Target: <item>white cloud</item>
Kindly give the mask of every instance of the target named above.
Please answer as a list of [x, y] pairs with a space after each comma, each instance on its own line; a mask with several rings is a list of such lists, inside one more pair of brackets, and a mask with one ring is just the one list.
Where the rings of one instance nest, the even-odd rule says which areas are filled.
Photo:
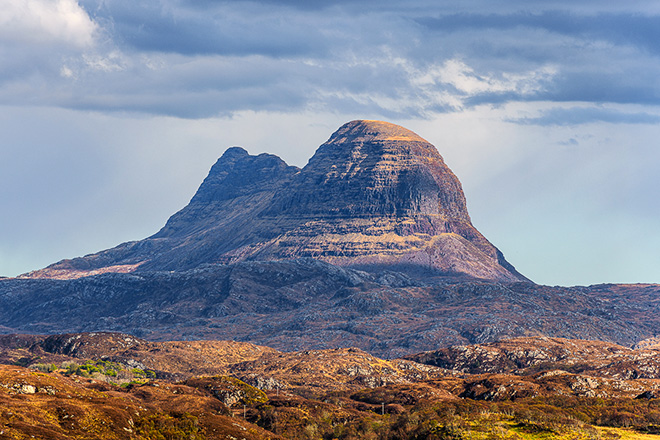
[[86, 66], [90, 69], [105, 72], [115, 72], [124, 70], [128, 64], [128, 60], [126, 58], [121, 52], [115, 50], [107, 54], [82, 55]]
[[503, 72], [498, 76], [486, 73], [479, 73], [460, 59], [450, 59], [440, 64], [430, 66], [427, 70], [418, 72], [413, 84], [426, 88], [438, 85], [449, 85], [453, 87], [459, 92], [468, 96], [485, 93], [500, 93], [511, 92], [522, 95], [526, 95], [542, 90], [544, 85], [557, 74], [558, 68], [551, 66], [544, 66], [530, 71], [517, 73]]
[[75, 79], [76, 78], [76, 74], [74, 73], [72, 69], [65, 65], [63, 65], [60, 70], [60, 76], [67, 78]]
[[64, 43], [71, 46], [83, 48], [93, 44], [97, 28], [94, 22], [75, 0], [4, 0], [0, 13], [0, 41], [27, 44], [59, 44]]

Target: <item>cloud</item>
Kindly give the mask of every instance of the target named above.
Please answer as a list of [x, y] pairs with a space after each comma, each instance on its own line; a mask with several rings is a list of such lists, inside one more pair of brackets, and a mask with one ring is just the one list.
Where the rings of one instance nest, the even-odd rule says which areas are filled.
[[453, 32], [473, 30], [495, 29], [505, 31], [515, 30], [521, 28], [540, 29], [553, 33], [581, 38], [598, 39], [611, 42], [615, 44], [630, 44], [640, 46], [653, 53], [660, 53], [660, 16], [637, 13], [577, 13], [564, 11], [545, 11], [537, 13], [525, 12], [518, 12], [506, 14], [483, 14], [467, 13], [449, 14], [435, 18], [427, 17], [421, 18], [417, 21], [431, 29], [443, 32]]
[[[650, 53], [657, 33], [655, 16], [598, 10], [595, 6], [571, 9], [567, 2], [547, 3], [558, 10], [520, 12], [525, 4], [513, 2], [498, 13], [470, 13], [468, 6], [440, 6], [421, 0], [403, 6], [388, 0], [376, 8], [342, 0], [330, 2], [220, 1], [165, 0], [142, 2], [125, 0], [81, 1], [81, 6], [71, 0], [27, 0], [35, 9], [56, 14], [47, 22], [75, 32], [52, 42], [1, 48], [0, 56], [8, 61], [0, 65], [0, 103], [15, 105], [32, 104], [100, 111], [124, 111], [197, 118], [232, 114], [243, 110], [268, 111], [298, 111], [307, 109], [358, 112], [387, 117], [430, 117], [437, 113], [458, 111], [486, 104], [496, 106], [511, 102], [571, 102], [660, 104], [660, 61]], [[11, 12], [16, 17], [22, 3], [12, 0]]]
[[[115, 50], [108, 53], [92, 53], [68, 59], [58, 70], [58, 78], [52, 80], [48, 91], [41, 92], [40, 99], [60, 107], [101, 111], [129, 111], [194, 118], [228, 115], [243, 110], [266, 111], [289, 111], [310, 109], [380, 115], [385, 118], [426, 117], [438, 112], [457, 111], [472, 104], [477, 97], [508, 93], [514, 99], [542, 92], [555, 73], [551, 67], [543, 66], [536, 70], [517, 72], [478, 72], [459, 59], [421, 66], [411, 60], [376, 51], [364, 58], [347, 57], [343, 59], [301, 59], [281, 60], [263, 56], [186, 56], [171, 54], [155, 54], [136, 57]], [[14, 83], [4, 90], [0, 87], [0, 96], [20, 106], [22, 94], [11, 97], [10, 90], [15, 93], [21, 89]], [[21, 77], [16, 80], [24, 83], [23, 91], [30, 90], [30, 78]]]
[[632, 113], [610, 108], [580, 107], [575, 107], [571, 108], [554, 108], [542, 111], [540, 116], [508, 119], [512, 122], [525, 125], [558, 126], [571, 126], [583, 124], [597, 123], [620, 124], [656, 124], [660, 123], [660, 115], [643, 112], [636, 112]]
[[71, 46], [83, 48], [92, 45], [97, 31], [97, 26], [75, 0], [5, 0], [0, 11], [0, 41], [13, 44], [50, 45], [65, 44]]
[[67, 60], [80, 58], [86, 54], [96, 51], [102, 38], [103, 30], [75, 0], [7, 0], [0, 9], [0, 104], [19, 103], [23, 105], [57, 105], [50, 97], [61, 92], [62, 79], [76, 80], [76, 72], [68, 66]]
[[322, 31], [326, 26], [320, 26], [317, 20], [311, 19], [304, 12], [286, 13], [279, 9], [250, 2], [242, 2], [226, 4], [222, 2], [207, 2], [206, 7], [176, 2], [137, 2], [125, 0], [118, 0], [110, 2], [104, 2], [97, 8], [88, 5], [96, 20], [105, 24], [105, 28], [119, 46], [127, 50], [172, 53], [187, 55], [260, 55], [278, 57], [288, 57], [314, 54], [318, 55], [325, 50]]
[[499, 104], [514, 101], [539, 101], [611, 103], [641, 103], [651, 105], [660, 105], [660, 57], [660, 15], [625, 12], [600, 12], [596, 7], [566, 7], [562, 10], [527, 12], [516, 11], [504, 13], [445, 13], [415, 19], [425, 30], [428, 40], [443, 41], [461, 54], [462, 59], [480, 74], [501, 71], [518, 72], [538, 70], [545, 66], [552, 66], [554, 74], [537, 93], [524, 94], [492, 90], [468, 97], [468, 105]]
[[412, 84], [427, 89], [431, 87], [439, 87], [455, 92], [454, 101], [457, 105], [462, 106], [476, 99], [480, 96], [509, 96], [512, 100], [516, 95], [520, 98], [525, 96], [536, 95], [545, 89], [546, 84], [550, 82], [556, 74], [556, 69], [551, 66], [543, 66], [535, 70], [524, 72], [499, 72], [495, 73], [487, 72], [479, 73], [459, 59], [450, 59], [439, 65], [430, 66], [424, 71], [412, 76]]

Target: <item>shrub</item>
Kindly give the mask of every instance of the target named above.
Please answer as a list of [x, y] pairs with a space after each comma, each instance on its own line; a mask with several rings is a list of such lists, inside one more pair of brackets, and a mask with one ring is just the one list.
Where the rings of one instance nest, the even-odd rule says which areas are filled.
[[180, 440], [199, 439], [204, 438], [203, 433], [199, 426], [198, 419], [190, 414], [186, 413], [175, 416], [168, 414], [158, 413], [139, 419], [135, 423], [135, 428], [136, 438], [142, 440]]
[[33, 369], [45, 373], [50, 373], [55, 371], [59, 368], [54, 364], [50, 364], [36, 363], [38, 364], [33, 364], [28, 368]]

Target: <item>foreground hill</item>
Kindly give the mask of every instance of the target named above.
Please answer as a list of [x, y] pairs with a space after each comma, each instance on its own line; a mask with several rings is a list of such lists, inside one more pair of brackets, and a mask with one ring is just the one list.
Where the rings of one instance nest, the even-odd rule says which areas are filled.
[[[457, 347], [413, 356], [429, 362], [441, 358], [444, 365], [458, 369], [437, 368], [408, 360], [384, 361], [357, 349], [315, 350], [285, 353], [244, 343], [212, 341], [154, 343], [118, 333], [91, 333], [47, 336], [15, 335], [0, 338], [0, 362], [25, 365], [0, 365], [0, 437], [7, 438], [90, 439], [232, 439], [367, 439], [455, 439], [654, 438], [646, 435], [660, 432], [660, 370], [647, 368], [659, 363], [660, 351], [649, 349], [632, 350], [617, 345], [591, 341], [541, 338], [512, 339], [495, 344]], [[217, 363], [216, 371], [203, 377], [189, 368], [198, 358], [206, 371]], [[622, 367], [645, 372], [643, 378], [621, 377]]]
[[[390, 361], [382, 360], [356, 348], [325, 350], [308, 350], [301, 352], [284, 353], [268, 347], [233, 341], [172, 341], [154, 342], [119, 333], [79, 333], [46, 336], [40, 335], [9, 335], [0, 337], [0, 364], [30, 366], [57, 365], [74, 361], [79, 363], [83, 360], [100, 360], [129, 369], [134, 368], [149, 372], [155, 378], [173, 380], [202, 375], [232, 375], [266, 390], [306, 388], [308, 393], [310, 389], [330, 390], [360, 389], [366, 386], [375, 386], [390, 383], [406, 383], [436, 376], [446, 370], [403, 359]], [[113, 381], [120, 381], [122, 375], [114, 377]]]
[[660, 379], [660, 349], [635, 349], [605, 342], [543, 337], [539, 338], [515, 338], [486, 344], [455, 346], [405, 357], [409, 360], [470, 374], [493, 373], [503, 373], [521, 375], [531, 375], [540, 371], [553, 369], [565, 374], [569, 372], [579, 374], [617, 379], [636, 379], [641, 378]]

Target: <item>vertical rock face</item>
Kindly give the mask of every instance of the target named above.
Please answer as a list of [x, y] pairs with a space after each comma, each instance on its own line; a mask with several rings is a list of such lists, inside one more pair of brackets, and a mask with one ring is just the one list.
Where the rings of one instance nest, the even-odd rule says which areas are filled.
[[139, 270], [176, 270], [193, 268], [206, 263], [226, 263], [249, 260], [271, 260], [310, 257], [340, 265], [366, 267], [372, 266], [421, 267], [447, 274], [497, 280], [526, 280], [504, 258], [500, 252], [472, 226], [460, 182], [446, 165], [435, 147], [416, 134], [400, 126], [380, 121], [352, 121], [342, 126], [320, 147], [302, 170], [289, 166], [278, 157], [266, 154], [252, 156], [240, 148], [229, 148], [213, 167], [188, 206], [171, 217], [164, 228], [152, 237], [139, 242], [127, 243], [97, 254], [56, 264], [47, 269], [98, 270], [112, 266], [135, 267]]
[[271, 212], [317, 218], [340, 217], [364, 217], [382, 216], [399, 218], [418, 215], [438, 215], [448, 218], [469, 222], [464, 195], [459, 181], [446, 165], [436, 148], [414, 133], [400, 126], [378, 121], [354, 121], [344, 125], [324, 144], [320, 146], [300, 175], [290, 184], [289, 191], [277, 200]]

